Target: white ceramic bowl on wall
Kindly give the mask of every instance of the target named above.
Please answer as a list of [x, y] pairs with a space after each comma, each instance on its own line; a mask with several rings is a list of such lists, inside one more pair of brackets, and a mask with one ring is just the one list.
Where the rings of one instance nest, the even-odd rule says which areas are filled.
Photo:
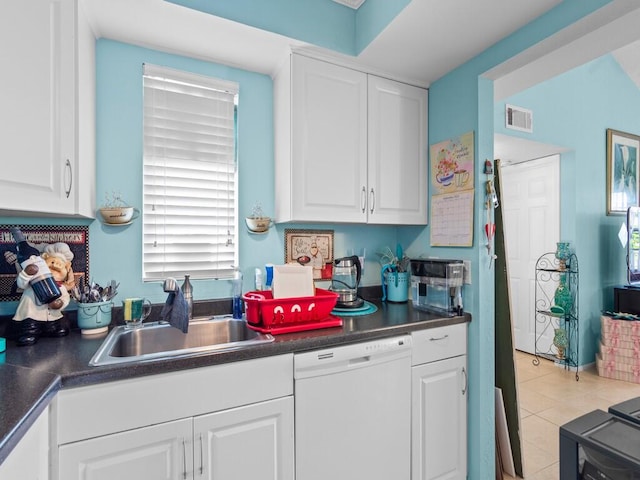
[[105, 208], [107, 207], [99, 209], [101, 215], [105, 223], [115, 225], [127, 224], [128, 223], [139, 216], [139, 209], [132, 207], [121, 207]]

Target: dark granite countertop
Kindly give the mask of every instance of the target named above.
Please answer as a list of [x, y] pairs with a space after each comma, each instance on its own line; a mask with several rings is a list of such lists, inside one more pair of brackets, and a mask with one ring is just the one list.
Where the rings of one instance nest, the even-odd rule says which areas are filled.
[[404, 334], [417, 330], [459, 323], [470, 322], [470, 314], [449, 318], [413, 309], [410, 303], [398, 304], [374, 302], [378, 308], [377, 312], [365, 316], [343, 317], [343, 326], [281, 335], [277, 335], [274, 342], [234, 351], [198, 354], [186, 357], [98, 367], [90, 367], [88, 363], [108, 333], [93, 335], [83, 335], [77, 330], [73, 330], [69, 336], [57, 339], [43, 338], [33, 347], [17, 347], [14, 342], [8, 342], [4, 363], [0, 363], [0, 380], [3, 384], [0, 393], [0, 464], [6, 457], [60, 388], [70, 388], [129, 378], [226, 363], [281, 354], [298, 352]]

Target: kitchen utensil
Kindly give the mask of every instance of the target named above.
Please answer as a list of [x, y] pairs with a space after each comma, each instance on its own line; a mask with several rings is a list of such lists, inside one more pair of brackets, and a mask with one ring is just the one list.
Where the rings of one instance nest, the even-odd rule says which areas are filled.
[[337, 306], [341, 308], [356, 308], [361, 307], [364, 303], [363, 299], [357, 296], [357, 291], [361, 277], [361, 264], [357, 255], [335, 259], [333, 269], [332, 281], [330, 289], [339, 294]]

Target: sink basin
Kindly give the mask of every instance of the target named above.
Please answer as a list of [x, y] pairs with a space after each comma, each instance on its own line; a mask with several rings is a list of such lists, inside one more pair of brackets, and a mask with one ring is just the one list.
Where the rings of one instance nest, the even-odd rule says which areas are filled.
[[212, 317], [190, 321], [188, 333], [184, 334], [179, 330], [164, 322], [156, 322], [148, 323], [137, 329], [126, 330], [124, 326], [118, 326], [111, 331], [91, 360], [89, 365], [98, 366], [130, 362], [138, 362], [158, 359], [192, 355], [207, 352], [220, 352], [239, 349], [259, 344], [273, 342], [274, 338], [268, 334], [263, 334], [249, 329], [244, 320], [234, 319], [229, 316], [223, 317]]

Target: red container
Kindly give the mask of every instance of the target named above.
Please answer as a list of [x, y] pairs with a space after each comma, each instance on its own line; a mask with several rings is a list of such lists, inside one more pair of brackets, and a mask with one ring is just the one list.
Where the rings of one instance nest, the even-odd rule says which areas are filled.
[[273, 299], [271, 291], [253, 291], [245, 293], [243, 297], [245, 304], [245, 314], [249, 327], [260, 332], [276, 334], [338, 326], [342, 325], [343, 320], [330, 314], [337, 302], [338, 294], [324, 289], [316, 288], [314, 296]]

